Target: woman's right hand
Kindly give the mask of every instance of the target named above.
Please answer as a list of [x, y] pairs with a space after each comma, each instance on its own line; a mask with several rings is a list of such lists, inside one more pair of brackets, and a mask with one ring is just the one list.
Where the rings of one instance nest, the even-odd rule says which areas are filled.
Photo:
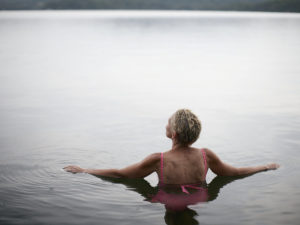
[[270, 163], [272, 164], [267, 164], [267, 166], [266, 164], [267, 170], [275, 170], [279, 168], [281, 166], [279, 164], [275, 163]]

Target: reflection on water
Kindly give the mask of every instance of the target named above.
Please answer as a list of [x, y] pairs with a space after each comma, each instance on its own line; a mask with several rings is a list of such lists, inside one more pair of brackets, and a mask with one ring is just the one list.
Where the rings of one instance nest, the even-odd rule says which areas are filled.
[[178, 212], [170, 211], [166, 211], [164, 219], [165, 219], [165, 223], [169, 225], [175, 225], [184, 224], [191, 225], [195, 225], [199, 224], [198, 220], [194, 217], [198, 216], [198, 215], [195, 211], [188, 208], [187, 207], [184, 211]]
[[[12, 12], [0, 11], [0, 224], [100, 224], [106, 225], [125, 224], [164, 224], [164, 219], [169, 223], [179, 221], [206, 224], [298, 224], [299, 219], [300, 185], [297, 179], [300, 169], [299, 141], [300, 131], [300, 63], [300, 14], [285, 13], [188, 12], [126, 11], [25, 11]], [[207, 203], [191, 205], [182, 213], [165, 212], [164, 205], [144, 201], [146, 194], [156, 190], [139, 180], [134, 192], [126, 191], [123, 184], [113, 183], [91, 176], [66, 174], [61, 168], [73, 164], [88, 168], [120, 168], [140, 160], [151, 153], [168, 150], [170, 146], [164, 128], [170, 115], [176, 110], [183, 107], [189, 108], [200, 117], [203, 127], [199, 140], [194, 147], [208, 147], [215, 151], [224, 161], [237, 166], [244, 166], [276, 162], [281, 165], [280, 170], [258, 174], [226, 186], [218, 197], [218, 191], [227, 181], [208, 172], [207, 177], [209, 199]], [[152, 186], [156, 185], [158, 178], [152, 176], [145, 178]]]
[[[188, 194], [177, 192], [178, 197], [177, 199], [174, 193], [173, 196], [178, 202], [174, 203], [173, 201], [173, 205], [182, 205], [180, 201], [182, 201], [185, 206], [186, 207], [180, 207], [176, 209], [176, 206], [170, 208], [169, 202], [164, 202], [166, 211], [164, 218], [166, 224], [171, 225], [181, 224], [190, 225], [199, 224], [198, 220], [194, 217], [198, 216], [197, 212], [192, 209], [188, 208], [188, 205], [185, 205], [187, 202], [185, 197], [189, 198], [190, 196]], [[110, 178], [99, 176], [97, 176], [101, 179], [109, 181], [113, 183], [117, 183], [124, 184], [127, 188], [129, 190], [135, 191], [145, 198], [148, 201], [153, 202], [153, 196], [155, 196], [160, 192], [163, 187], [159, 186], [153, 187], [144, 179], [134, 179], [114, 178]], [[198, 204], [199, 204], [215, 200], [218, 196], [222, 188], [226, 185], [236, 180], [242, 179], [250, 176], [225, 177], [217, 176], [206, 186], [208, 187], [199, 191], [201, 192], [209, 192], [208, 198], [204, 199], [202, 198], [198, 200]], [[196, 200], [192, 204], [196, 204]], [[175, 190], [173, 186], [173, 192]], [[182, 190], [179, 188], [180, 192]], [[201, 221], [201, 217], [199, 220]]]

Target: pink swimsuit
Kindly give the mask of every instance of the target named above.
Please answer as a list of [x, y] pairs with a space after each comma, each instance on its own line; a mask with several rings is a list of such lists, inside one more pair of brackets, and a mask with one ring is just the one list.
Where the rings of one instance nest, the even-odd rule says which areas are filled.
[[[159, 190], [156, 195], [152, 198], [151, 202], [159, 202], [165, 204], [166, 208], [171, 210], [178, 211], [184, 210], [187, 206], [201, 202], [206, 202], [208, 198], [208, 193], [207, 188], [201, 187], [198, 185], [194, 184], [190, 184], [180, 185], [180, 187], [183, 193], [168, 193], [163, 190], [167, 185], [163, 183], [163, 153], [161, 153], [160, 179], [159, 186]], [[206, 176], [207, 170], [207, 166], [206, 155], [204, 149], [202, 149], [202, 155], [204, 160], [205, 168], [205, 172], [203, 178], [204, 182]], [[186, 189], [188, 188], [196, 190], [196, 192], [191, 193]]]

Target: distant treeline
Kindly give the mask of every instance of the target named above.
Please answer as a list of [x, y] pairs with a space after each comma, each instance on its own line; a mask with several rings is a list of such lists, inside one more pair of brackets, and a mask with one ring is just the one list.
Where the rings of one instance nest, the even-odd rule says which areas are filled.
[[54, 9], [153, 9], [157, 10], [161, 9], [166, 10], [223, 10], [246, 11], [255, 11], [300, 12], [300, 0], [0, 0], [0, 10], [31, 10]]

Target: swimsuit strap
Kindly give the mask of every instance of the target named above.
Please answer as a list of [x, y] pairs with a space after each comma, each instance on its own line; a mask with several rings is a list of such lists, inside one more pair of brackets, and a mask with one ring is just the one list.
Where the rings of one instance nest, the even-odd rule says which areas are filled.
[[202, 187], [198, 187], [194, 185], [190, 185], [186, 184], [187, 185], [181, 185], [182, 192], [187, 193], [185, 194], [190, 194], [186, 188], [186, 187], [194, 189], [203, 190], [204, 190], [206, 189]]
[[204, 179], [205, 179], [207, 172], [207, 163], [205, 151], [204, 149], [201, 149], [204, 161], [205, 167]]
[[160, 182], [163, 183], [163, 153], [161, 153], [160, 169]]

